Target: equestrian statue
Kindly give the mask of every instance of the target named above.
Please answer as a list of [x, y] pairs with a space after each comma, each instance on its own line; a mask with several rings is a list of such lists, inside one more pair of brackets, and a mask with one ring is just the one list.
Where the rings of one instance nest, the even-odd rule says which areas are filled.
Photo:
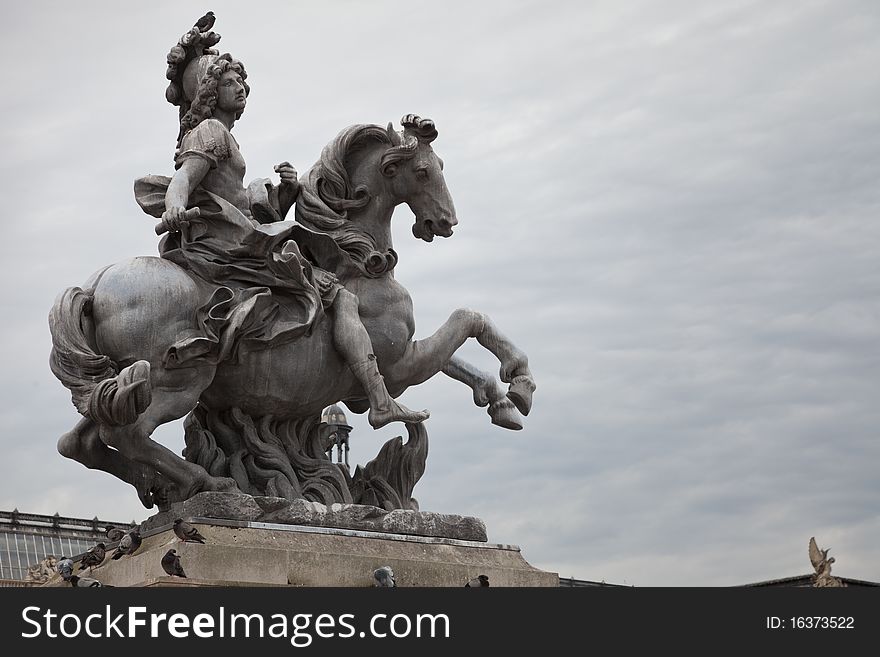
[[[412, 299], [395, 277], [399, 257], [392, 244], [390, 224], [394, 207], [406, 202], [415, 216], [412, 235], [426, 241], [451, 236], [458, 221], [433, 143], [439, 134], [433, 121], [408, 113], [400, 126], [352, 125], [337, 134], [301, 181], [288, 161], [275, 166], [280, 182], [260, 178], [244, 186], [245, 162], [232, 130], [244, 111], [250, 90], [243, 63], [214, 49], [221, 36], [199, 23], [184, 34], [167, 55], [167, 100], [179, 108], [179, 129], [172, 177], [149, 175], [135, 181], [135, 201], [158, 222], [159, 257], [136, 257], [101, 268], [80, 287], [67, 288], [58, 296], [49, 317], [52, 338], [51, 369], [71, 394], [82, 419], [58, 441], [59, 452], [93, 469], [103, 470], [134, 486], [144, 506], [165, 509], [202, 491], [232, 491], [325, 503], [362, 503], [389, 509], [418, 509], [411, 490], [423, 472], [427, 452], [426, 411], [410, 410], [395, 400], [406, 390], [441, 372], [471, 387], [475, 404], [486, 408], [493, 424], [517, 430], [530, 410], [535, 385], [526, 356], [481, 312], [458, 308], [432, 336], [416, 341]], [[409, 437], [389, 440], [376, 458], [353, 475], [327, 457], [328, 426], [320, 421], [321, 410], [337, 401], [366, 416], [374, 428], [403, 421]], [[474, 338], [500, 360], [500, 382], [454, 354], [468, 338]], [[150, 438], [157, 426], [186, 416], [184, 459]]]

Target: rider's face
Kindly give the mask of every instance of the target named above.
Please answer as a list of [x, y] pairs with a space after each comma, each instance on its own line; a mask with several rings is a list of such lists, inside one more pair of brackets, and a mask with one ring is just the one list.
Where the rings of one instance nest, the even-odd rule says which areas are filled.
[[222, 74], [218, 84], [218, 88], [217, 107], [224, 111], [235, 113], [239, 113], [245, 108], [246, 102], [246, 95], [245, 90], [241, 76], [233, 70], [229, 70]]

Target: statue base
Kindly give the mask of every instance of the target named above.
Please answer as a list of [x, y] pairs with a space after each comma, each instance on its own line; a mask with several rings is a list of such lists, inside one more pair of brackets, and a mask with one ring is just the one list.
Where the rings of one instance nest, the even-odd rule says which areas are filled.
[[[477, 575], [486, 574], [493, 587], [556, 587], [559, 582], [558, 574], [536, 569], [524, 560], [517, 546], [454, 539], [341, 529], [197, 517], [189, 520], [205, 536], [206, 544], [181, 542], [173, 532], [170, 524], [144, 531], [141, 548], [133, 555], [114, 560], [110, 558], [114, 544], [108, 546], [108, 556], [98, 568], [77, 573], [95, 578], [106, 585], [119, 587], [168, 586], [262, 586], [369, 587], [374, 586], [373, 571], [382, 566], [391, 566], [398, 587], [460, 587]], [[187, 575], [186, 579], [166, 576], [161, 566], [161, 557], [174, 548]], [[69, 586], [57, 575], [44, 586]]]
[[397, 509], [390, 511], [372, 506], [353, 504], [333, 504], [328, 506], [303, 499], [291, 501], [285, 498], [252, 496], [244, 493], [216, 492], [202, 492], [183, 502], [172, 504], [170, 508], [149, 518], [141, 524], [141, 534], [171, 523], [177, 518], [203, 518], [355, 530], [483, 542], [487, 541], [486, 527], [482, 520], [474, 517]]

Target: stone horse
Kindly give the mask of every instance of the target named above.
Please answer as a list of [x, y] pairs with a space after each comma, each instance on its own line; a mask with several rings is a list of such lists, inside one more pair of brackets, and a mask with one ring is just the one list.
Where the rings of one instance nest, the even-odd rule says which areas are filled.
[[[168, 347], [196, 329], [196, 310], [206, 303], [206, 287], [170, 261], [158, 257], [137, 257], [103, 268], [82, 287], [67, 288], [58, 298], [49, 317], [53, 343], [50, 364], [84, 418], [58, 441], [59, 452], [91, 468], [106, 471], [135, 486], [145, 507], [165, 506], [203, 491], [231, 491], [252, 488], [241, 474], [243, 467], [264, 474], [266, 453], [281, 455], [274, 469], [285, 476], [269, 476], [260, 493], [342, 502], [359, 501], [344, 491], [339, 495], [308, 493], [288, 467], [299, 458], [310, 468], [324, 455], [316, 447], [297, 455], [288, 435], [277, 430], [278, 422], [309, 420], [314, 424], [324, 407], [341, 400], [356, 412], [366, 412], [366, 396], [333, 345], [330, 318], [325, 314], [311, 333], [281, 345], [246, 353], [244, 357], [175, 368], [166, 365]], [[521, 429], [521, 416], [529, 413], [534, 385], [525, 354], [500, 333], [484, 313], [458, 308], [431, 337], [414, 341], [414, 320], [411, 296], [394, 278], [395, 253], [392, 248], [390, 224], [394, 207], [406, 202], [415, 215], [413, 235], [426, 241], [451, 236], [458, 219], [442, 173], [443, 164], [430, 145], [437, 135], [433, 122], [410, 115], [403, 122], [421, 129], [400, 132], [374, 125], [351, 125], [329, 144], [302, 182], [303, 190], [347, 207], [346, 221], [373, 236], [379, 248], [394, 258], [389, 269], [376, 277], [337, 272], [343, 285], [358, 297], [360, 317], [372, 341], [379, 368], [393, 397], [441, 372], [471, 387], [476, 405], [486, 407], [493, 423], [509, 429]], [[215, 414], [230, 414], [248, 437], [271, 421], [276, 430], [247, 456], [225, 459], [214, 443], [223, 443], [223, 427], [193, 426], [195, 409]], [[207, 434], [211, 442], [205, 456], [183, 459], [150, 438], [154, 428], [192, 413], [186, 428], [189, 452], [206, 452], [190, 444], [190, 433]], [[454, 355], [467, 338], [474, 338], [501, 361], [500, 380], [511, 385], [505, 391], [497, 380]], [[389, 165], [382, 155], [406, 145], [407, 156]]]

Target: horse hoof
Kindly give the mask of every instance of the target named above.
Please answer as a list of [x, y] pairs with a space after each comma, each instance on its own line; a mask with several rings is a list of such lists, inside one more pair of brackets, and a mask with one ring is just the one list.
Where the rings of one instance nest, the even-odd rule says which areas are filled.
[[508, 391], [507, 396], [513, 403], [518, 411], [527, 417], [531, 409], [533, 393], [536, 387], [531, 377], [525, 376], [517, 376], [511, 383]]
[[142, 504], [145, 508], [150, 509], [155, 506], [153, 498], [153, 493], [151, 489], [146, 491], [138, 491], [138, 497]]
[[521, 430], [523, 426], [521, 419], [513, 403], [505, 397], [494, 402], [490, 405], [488, 411], [492, 423], [503, 428], [511, 430]]
[[491, 386], [485, 385], [474, 387], [473, 392], [473, 400], [475, 405], [479, 407], [485, 407], [490, 403], [489, 394], [492, 390]]
[[194, 479], [186, 494], [183, 499], [188, 499], [201, 492], [211, 491], [212, 492], [241, 492], [238, 487], [234, 479], [227, 477], [215, 477], [206, 473], [205, 476]]
[[225, 492], [240, 492], [237, 484], [234, 479], [227, 477], [210, 477], [205, 489], [206, 490]]
[[141, 503], [147, 508], [157, 507], [161, 511], [167, 510], [173, 502], [183, 501], [184, 499], [180, 494], [179, 488], [170, 481], [157, 472], [153, 471], [144, 475], [141, 484], [135, 486]]

